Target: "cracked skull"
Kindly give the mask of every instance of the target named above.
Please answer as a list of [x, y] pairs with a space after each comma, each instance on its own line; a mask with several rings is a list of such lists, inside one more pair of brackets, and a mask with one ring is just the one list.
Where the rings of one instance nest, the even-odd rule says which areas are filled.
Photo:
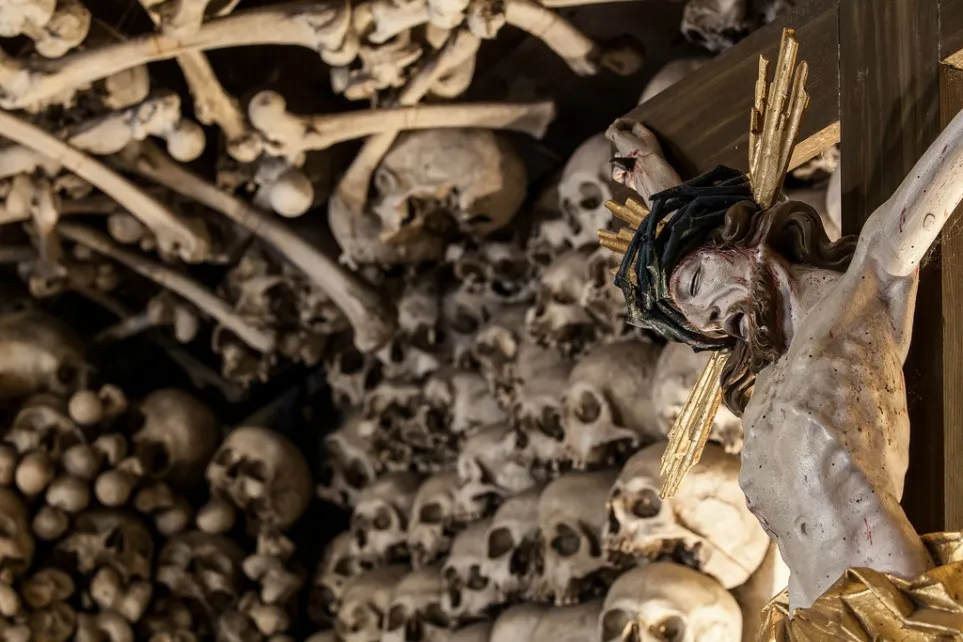
[[578, 468], [617, 463], [624, 453], [634, 451], [641, 443], [654, 441], [662, 436], [657, 432], [653, 414], [652, 401], [646, 393], [652, 386], [660, 348], [653, 344], [632, 337], [594, 346], [571, 371], [564, 399], [564, 411], [562, 419], [563, 441], [568, 456]]
[[490, 520], [485, 519], [471, 523], [455, 537], [451, 550], [442, 571], [444, 589], [442, 604], [445, 611], [454, 621], [467, 621], [484, 617], [491, 609], [502, 601], [504, 596], [500, 593], [490, 577], [485, 574], [485, 563], [487, 543], [487, 534], [490, 527]]
[[213, 496], [226, 496], [238, 508], [244, 511], [250, 522], [250, 526], [271, 527], [281, 529], [289, 527], [299, 519], [307, 507], [313, 494], [313, 483], [307, 463], [300, 451], [292, 442], [279, 433], [261, 427], [240, 427], [230, 433], [209, 463], [205, 473]]
[[407, 532], [407, 543], [413, 565], [416, 569], [424, 567], [437, 561], [448, 553], [453, 533], [455, 508], [454, 504], [459, 485], [458, 475], [454, 472], [443, 472], [429, 477], [421, 484], [415, 497]]
[[542, 487], [535, 487], [507, 499], [494, 513], [487, 536], [487, 547], [484, 574], [491, 578], [498, 590], [510, 600], [527, 594], [534, 575], [536, 550], [539, 545], [538, 505]]
[[443, 589], [441, 571], [436, 566], [410, 572], [396, 586], [393, 594], [385, 623], [385, 628], [380, 642], [443, 642], [447, 639], [450, 620], [441, 605]]
[[601, 642], [738, 642], [742, 639], [742, 616], [735, 599], [715, 580], [689, 568], [671, 563], [657, 562], [630, 570], [615, 581], [606, 596], [598, 628]]
[[374, 211], [381, 220], [383, 235], [400, 240], [426, 231], [434, 235], [445, 237], [455, 232], [476, 236], [484, 236], [506, 225], [515, 215], [525, 197], [527, 181], [523, 163], [506, 139], [488, 130], [474, 129], [437, 129], [411, 132], [401, 135], [375, 172], [374, 181], [376, 196]]
[[[667, 436], [672, 426], [685, 404], [691, 391], [708, 361], [710, 354], [706, 352], [697, 353], [684, 343], [670, 342], [662, 351], [656, 369], [656, 374], [651, 386], [655, 417], [659, 431], [663, 436]], [[713, 424], [709, 440], [722, 444], [727, 453], [741, 453], [743, 438], [743, 429], [741, 420], [720, 403]]]
[[407, 556], [407, 529], [416, 494], [420, 483], [420, 478], [412, 473], [400, 472], [383, 475], [363, 489], [351, 517], [351, 529], [354, 535], [354, 552], [361, 561], [383, 563]]
[[661, 485], [660, 468], [666, 443], [658, 443], [641, 450], [625, 464], [608, 498], [608, 517], [605, 536], [606, 549], [614, 556], [629, 555], [655, 560], [668, 558], [712, 576], [728, 589], [743, 584], [763, 561], [770, 540], [747, 507], [744, 495], [738, 483], [740, 458], [728, 454], [715, 444], [707, 444], [700, 461], [689, 472], [675, 497], [662, 499], [658, 496]]
[[559, 477], [548, 485], [540, 496], [538, 508], [540, 543], [536, 565], [539, 572], [534, 593], [542, 599], [553, 597], [556, 604], [564, 605], [597, 595], [608, 585], [616, 571], [608, 562], [602, 546], [603, 529], [606, 517], [605, 501], [618, 474], [615, 470], [587, 473], [572, 473]]

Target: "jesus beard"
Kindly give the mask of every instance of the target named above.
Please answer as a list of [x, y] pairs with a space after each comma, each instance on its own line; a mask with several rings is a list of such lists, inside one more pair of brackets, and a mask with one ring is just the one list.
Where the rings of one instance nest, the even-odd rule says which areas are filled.
[[737, 306], [736, 310], [746, 315], [747, 325], [747, 335], [744, 341], [739, 341], [734, 351], [733, 357], [747, 360], [746, 364], [751, 374], [756, 374], [779, 359], [788, 348], [780, 317], [780, 297], [774, 275], [765, 265], [758, 265], [755, 269], [748, 299]]

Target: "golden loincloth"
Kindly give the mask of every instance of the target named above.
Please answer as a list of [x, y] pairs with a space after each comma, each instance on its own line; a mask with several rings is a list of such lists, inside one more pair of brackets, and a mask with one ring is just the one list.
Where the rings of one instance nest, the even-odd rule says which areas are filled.
[[927, 642], [937, 640], [963, 640], [963, 533], [937, 533], [922, 537], [938, 566], [914, 580], [905, 580], [864, 568], [850, 569], [810, 607], [796, 610], [791, 620], [788, 616], [788, 598], [786, 590], [774, 598], [763, 611], [763, 621], [759, 636], [759, 642], [821, 642], [831, 640], [859, 642]]

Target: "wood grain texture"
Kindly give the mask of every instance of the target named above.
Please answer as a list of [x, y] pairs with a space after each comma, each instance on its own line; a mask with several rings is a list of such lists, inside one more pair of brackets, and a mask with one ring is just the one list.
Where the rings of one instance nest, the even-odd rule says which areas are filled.
[[[934, 0], [848, 0], [839, 3], [839, 38], [840, 76], [841, 158], [844, 233], [857, 233], [871, 213], [892, 194], [940, 131], [939, 106], [939, 3]], [[926, 262], [922, 271], [912, 346], [905, 370], [912, 433], [910, 462], [902, 506], [919, 532], [940, 531], [943, 525], [943, 371], [940, 267], [938, 254]]]
[[670, 161], [685, 176], [693, 176], [721, 164], [748, 171], [748, 125], [760, 53], [776, 60], [782, 28], [793, 27], [800, 44], [800, 57], [810, 64], [808, 89], [812, 99], [803, 121], [800, 139], [804, 140], [839, 121], [838, 66], [837, 62], [838, 40], [837, 0], [810, 0], [799, 4], [772, 23], [752, 34], [724, 54], [714, 59], [669, 89], [630, 112], [627, 116], [638, 119], [657, 134]]
[[[941, 284], [943, 332], [942, 336], [943, 378], [942, 394], [943, 410], [944, 529], [949, 530], [963, 530], [963, 456], [963, 207], [958, 207], [943, 232], [941, 242], [942, 267]], [[944, 127], [963, 107], [963, 51], [943, 61], [940, 70], [940, 120]]]

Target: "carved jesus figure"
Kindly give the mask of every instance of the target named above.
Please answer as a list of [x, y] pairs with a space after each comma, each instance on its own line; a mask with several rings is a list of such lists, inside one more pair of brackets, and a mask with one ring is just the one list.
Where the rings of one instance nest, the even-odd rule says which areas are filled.
[[[803, 203], [783, 201], [764, 211], [748, 201], [726, 206], [722, 223], [693, 242], [664, 269], [671, 305], [704, 341], [728, 342], [733, 351], [722, 377], [725, 404], [744, 419], [745, 437], [740, 480], [748, 505], [778, 546], [791, 571], [789, 590], [790, 611], [809, 606], [849, 568], [867, 567], [911, 580], [933, 567], [930, 555], [899, 505], [908, 463], [910, 429], [902, 367], [910, 345], [920, 262], [963, 196], [963, 114], [952, 121], [888, 201], [874, 211], [858, 238], [846, 237], [834, 243], [827, 238], [817, 213]], [[619, 152], [614, 177], [647, 198], [680, 182], [663, 158], [653, 135], [639, 124], [621, 119], [607, 132]]]

